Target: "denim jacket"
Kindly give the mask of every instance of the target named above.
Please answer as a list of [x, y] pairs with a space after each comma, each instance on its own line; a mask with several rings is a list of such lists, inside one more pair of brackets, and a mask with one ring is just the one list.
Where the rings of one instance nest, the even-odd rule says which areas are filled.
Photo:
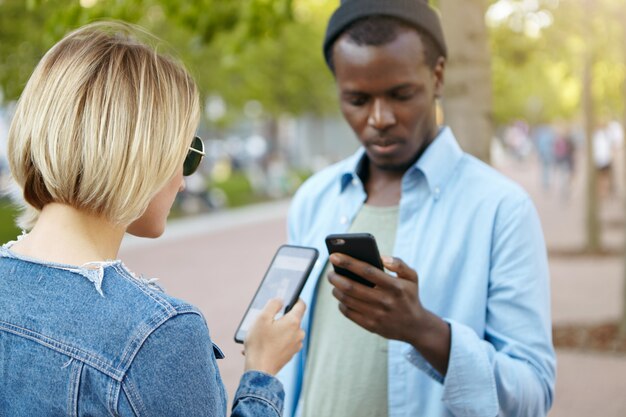
[[[136, 277], [119, 261], [93, 263], [79, 267], [43, 262], [17, 255], [6, 245], [0, 248], [0, 417], [109, 416], [226, 416], [227, 399], [216, 361], [224, 356], [211, 341], [207, 325], [200, 311], [191, 305], [167, 295], [153, 283]], [[280, 416], [285, 392], [276, 378], [260, 372], [251, 371], [244, 374], [233, 403], [233, 416]]]

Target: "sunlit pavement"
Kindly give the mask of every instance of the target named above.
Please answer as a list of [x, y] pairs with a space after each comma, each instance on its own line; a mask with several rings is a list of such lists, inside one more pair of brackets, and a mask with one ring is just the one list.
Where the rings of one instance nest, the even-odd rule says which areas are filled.
[[[148, 277], [158, 277], [169, 292], [198, 305], [207, 318], [213, 340], [226, 352], [227, 358], [220, 361], [220, 368], [231, 400], [243, 368], [241, 346], [234, 343], [233, 333], [276, 248], [286, 240], [285, 224], [288, 202], [283, 201], [171, 222], [165, 236], [155, 241], [128, 240], [124, 243], [121, 257], [131, 269]], [[494, 164], [507, 175], [513, 178], [527, 190], [537, 206], [551, 253], [550, 265], [552, 282], [553, 319], [555, 323], [585, 323], [606, 321], [620, 316], [623, 275], [621, 257], [573, 257], [558, 255], [582, 247], [585, 241], [584, 227], [584, 179], [581, 170], [576, 173], [568, 199], [564, 198], [554, 183], [552, 191], [544, 191], [540, 185], [537, 165], [532, 158], [524, 163], [518, 163], [505, 155], [494, 155]], [[584, 353], [572, 351], [558, 351], [558, 370], [556, 396], [551, 417], [586, 417], [590, 416], [619, 417], [626, 415], [626, 396], [622, 395], [626, 382], [626, 356]], [[621, 196], [616, 196], [603, 201], [602, 216], [605, 225], [604, 240], [607, 246], [617, 248], [623, 243], [623, 231], [620, 225], [623, 215]], [[621, 165], [616, 175], [622, 178]]]

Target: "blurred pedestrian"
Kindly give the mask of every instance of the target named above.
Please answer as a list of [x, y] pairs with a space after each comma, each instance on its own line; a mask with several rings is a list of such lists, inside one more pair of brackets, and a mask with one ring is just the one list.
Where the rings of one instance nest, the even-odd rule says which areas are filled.
[[615, 190], [613, 168], [613, 155], [617, 139], [614, 133], [609, 127], [608, 123], [604, 122], [596, 129], [593, 135], [593, 159], [596, 171], [597, 181], [597, 191], [600, 197], [605, 197], [614, 194]]
[[571, 183], [573, 179], [575, 167], [575, 140], [571, 129], [566, 126], [562, 126], [557, 131], [555, 138], [553, 155], [554, 153], [555, 166], [558, 171], [560, 179], [560, 192], [563, 199], [567, 199], [570, 193]]
[[[17, 241], [0, 246], [0, 415], [15, 417], [38, 416], [225, 416], [228, 403], [216, 361], [224, 355], [212, 342], [204, 317], [196, 307], [164, 293], [155, 283], [136, 276], [116, 257], [125, 232], [144, 237], [161, 236], [175, 195], [184, 188], [183, 176], [193, 174], [204, 154], [202, 141], [194, 135], [200, 116], [199, 96], [194, 82], [181, 65], [139, 40], [149, 35], [120, 23], [94, 23], [69, 34], [47, 52], [32, 75], [20, 98], [9, 134], [9, 161], [13, 177], [22, 190], [25, 201], [20, 223], [29, 231]], [[245, 345], [245, 371], [233, 403], [234, 416], [281, 416], [283, 389], [274, 375], [301, 346], [303, 334], [299, 327], [304, 305], [299, 301], [291, 312], [278, 320], [273, 320], [282, 305], [272, 300], [251, 330]], [[210, 268], [197, 273], [211, 274]]]
[[537, 126], [533, 131], [533, 138], [538, 155], [541, 167], [541, 180], [543, 188], [546, 192], [550, 189], [551, 183], [551, 178], [554, 161], [555, 133], [553, 127], [547, 123]]

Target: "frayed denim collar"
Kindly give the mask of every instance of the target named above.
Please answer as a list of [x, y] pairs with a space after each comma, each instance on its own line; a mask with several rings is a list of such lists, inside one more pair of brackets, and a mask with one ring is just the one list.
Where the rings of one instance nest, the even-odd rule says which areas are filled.
[[98, 261], [89, 262], [79, 266], [53, 262], [45, 261], [16, 253], [11, 250], [12, 246], [27, 234], [23, 232], [16, 240], [8, 242], [0, 247], [0, 257], [22, 260], [23, 261], [47, 266], [53, 268], [70, 272], [81, 276], [93, 283], [98, 293], [103, 297], [102, 284], [105, 268], [112, 266], [121, 266], [130, 276], [146, 285], [163, 292], [163, 287], [156, 283], [157, 278], [148, 279], [134, 274], [118, 259], [114, 260]]

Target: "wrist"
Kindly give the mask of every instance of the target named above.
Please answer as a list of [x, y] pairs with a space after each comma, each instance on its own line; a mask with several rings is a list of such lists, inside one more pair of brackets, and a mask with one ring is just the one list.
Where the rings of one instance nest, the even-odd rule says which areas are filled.
[[408, 342], [435, 368], [444, 376], [446, 373], [450, 354], [451, 332], [449, 324], [438, 316], [429, 311], [424, 310], [423, 315], [417, 322]]
[[277, 372], [270, 366], [266, 366], [268, 365], [252, 360], [246, 360], [244, 366], [244, 372], [251, 371], [255, 371], [260, 372], [274, 376]]
[[449, 330], [448, 324], [441, 318], [427, 310], [424, 310], [416, 320], [407, 342], [420, 351], [431, 345], [433, 340], [437, 340], [446, 334]]

